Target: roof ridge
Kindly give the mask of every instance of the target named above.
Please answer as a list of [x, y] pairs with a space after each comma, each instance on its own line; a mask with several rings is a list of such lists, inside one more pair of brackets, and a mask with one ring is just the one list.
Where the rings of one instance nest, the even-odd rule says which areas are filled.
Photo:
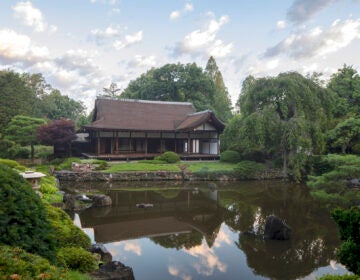
[[103, 97], [98, 97], [97, 100], [102, 100], [100, 99], [109, 100], [127, 102], [142, 103], [159, 104], [178, 105], [189, 105], [193, 106], [194, 105], [190, 102], [185, 102], [167, 101], [148, 100], [135, 99], [121, 98]]
[[187, 115], [189, 116], [200, 115], [201, 114], [208, 113], [212, 113], [212, 110], [207, 109], [207, 110], [202, 111], [189, 114]]

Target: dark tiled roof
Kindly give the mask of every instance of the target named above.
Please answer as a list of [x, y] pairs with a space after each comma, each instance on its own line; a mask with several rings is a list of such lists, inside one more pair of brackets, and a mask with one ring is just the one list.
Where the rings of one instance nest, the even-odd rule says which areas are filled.
[[208, 110], [191, 114], [189, 114], [176, 128], [176, 130], [186, 130], [193, 129], [207, 122], [211, 123], [217, 130], [223, 131], [225, 127], [225, 124], [220, 121], [215, 115], [212, 111]]
[[129, 130], [152, 131], [175, 131], [175, 125], [183, 121], [186, 116], [195, 112], [195, 109], [191, 103], [179, 102], [172, 102], [150, 101], [141, 100], [119, 99], [104, 99], [103, 98], [95, 100], [95, 112], [92, 124], [84, 127], [90, 129], [112, 129]]
[[96, 130], [101, 130], [105, 129], [112, 130], [126, 130], [149, 131], [161, 131], [190, 130], [208, 121], [212, 123], [218, 130], [222, 131], [225, 126], [211, 111], [205, 111], [196, 113], [195, 109], [191, 103], [183, 102], [171, 102], [124, 99], [118, 99], [100, 98], [95, 101], [95, 108], [93, 121], [91, 125], [84, 126], [85, 129]]

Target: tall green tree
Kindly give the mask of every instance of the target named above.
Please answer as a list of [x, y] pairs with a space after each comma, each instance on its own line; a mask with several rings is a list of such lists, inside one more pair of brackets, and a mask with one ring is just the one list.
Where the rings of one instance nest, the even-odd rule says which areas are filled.
[[9, 123], [5, 131], [6, 135], [5, 139], [10, 140], [22, 145], [30, 145], [31, 149], [31, 159], [34, 160], [34, 146], [37, 141], [36, 134], [37, 128], [46, 123], [47, 122], [43, 119], [29, 117], [27, 116], [18, 115], [13, 117]]
[[36, 97], [31, 90], [24, 81], [19, 74], [9, 70], [0, 71], [0, 133], [4, 131], [11, 119], [15, 116], [20, 114], [29, 116], [33, 115], [33, 109], [36, 103]]
[[148, 71], [135, 80], [131, 81], [128, 86], [124, 91], [121, 96], [125, 98], [151, 100], [153, 100], [187, 102], [192, 102], [195, 107], [198, 111], [208, 109], [214, 110], [213, 106], [214, 102], [215, 89], [214, 84], [210, 78], [205, 74], [203, 70], [194, 63], [185, 65], [179, 63], [177, 64], [167, 64], [159, 68], [154, 68]]
[[244, 156], [252, 157], [259, 154], [265, 159], [281, 160], [284, 173], [293, 177], [297, 180], [300, 179], [302, 170], [309, 155], [321, 153], [325, 146], [325, 139], [324, 134], [328, 124], [328, 120], [331, 116], [332, 102], [326, 90], [313, 81], [295, 72], [280, 74], [276, 77], [262, 78], [256, 79], [250, 76], [245, 80], [237, 103], [240, 107], [241, 117], [235, 119], [225, 128], [224, 138], [229, 148], [237, 149]]
[[205, 69], [205, 73], [209, 76], [214, 83], [215, 86], [214, 101], [213, 107], [218, 117], [224, 121], [228, 120], [232, 117], [231, 108], [232, 110], [231, 100], [226, 87], [224, 83], [222, 75], [219, 69], [213, 56], [211, 56], [208, 61]]
[[46, 94], [41, 97], [41, 117], [50, 119], [51, 120], [57, 120], [63, 118], [72, 119], [70, 120], [76, 121], [79, 116], [84, 113], [85, 108], [82, 102], [77, 101], [65, 95], [62, 95], [59, 90], [54, 89], [48, 94]]
[[339, 69], [336, 73], [332, 75], [331, 79], [327, 87], [329, 91], [335, 95], [336, 101], [334, 109], [335, 116], [339, 118], [346, 116], [349, 114], [360, 116], [360, 77], [356, 70], [351, 66], [344, 65], [343, 68]]

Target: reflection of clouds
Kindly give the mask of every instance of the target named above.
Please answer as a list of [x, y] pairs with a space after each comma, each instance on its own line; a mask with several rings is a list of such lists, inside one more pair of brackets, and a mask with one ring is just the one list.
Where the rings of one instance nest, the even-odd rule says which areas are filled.
[[216, 240], [214, 244], [214, 247], [218, 248], [221, 247], [222, 243], [225, 243], [229, 245], [232, 243], [232, 239], [231, 239], [230, 235], [223, 230], [221, 229], [218, 234]]
[[[209, 248], [204, 242], [200, 245], [192, 248], [188, 250], [182, 249], [187, 253], [192, 256], [196, 258], [198, 262], [194, 262], [193, 266], [199, 274], [209, 276], [213, 274], [215, 269], [217, 269], [221, 272], [226, 272], [227, 268], [226, 264], [222, 263], [216, 255], [213, 249]], [[231, 239], [228, 233], [227, 233], [222, 229], [220, 229], [214, 247], [217, 248], [221, 247], [222, 243], [231, 244]]]
[[127, 251], [132, 252], [137, 255], [140, 256], [141, 256], [142, 252], [140, 244], [139, 244], [136, 242], [126, 242], [125, 247], [124, 245], [124, 250]]
[[179, 268], [176, 267], [172, 265], [169, 265], [168, 270], [169, 274], [176, 277], [180, 277], [183, 280], [190, 280], [193, 278], [189, 275], [184, 274], [186, 273], [181, 273]]

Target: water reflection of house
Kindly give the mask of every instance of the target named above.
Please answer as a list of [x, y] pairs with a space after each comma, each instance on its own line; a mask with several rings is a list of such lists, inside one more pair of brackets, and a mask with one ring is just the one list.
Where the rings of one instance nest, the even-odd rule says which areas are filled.
[[224, 130], [225, 126], [223, 122], [217, 118], [213, 112], [208, 110], [200, 112], [196, 112], [192, 104], [184, 102], [173, 102], [153, 101], [122, 99], [111, 99], [101, 98], [96, 100], [93, 119], [91, 124], [83, 127], [84, 130], [89, 133], [90, 148], [89, 152], [84, 154], [90, 157], [105, 158], [148, 158], [165, 151], [173, 151], [179, 154], [184, 158], [204, 158], [211, 159], [218, 158], [219, 154], [219, 135]]
[[[179, 193], [174, 198], [166, 198], [167, 194], [160, 191], [115, 191], [110, 193], [114, 204], [112, 208], [91, 208], [84, 211], [79, 214], [81, 222], [83, 228], [93, 228], [96, 242], [106, 243], [131, 239], [135, 239], [145, 237], [156, 237], [177, 234], [189, 233], [193, 231], [201, 233], [206, 239], [209, 245], [214, 242], [218, 230], [223, 218], [223, 208], [219, 207], [215, 201], [209, 198], [203, 193], [194, 194], [192, 190], [175, 190]], [[136, 207], [136, 203], [145, 203], [143, 202], [154, 204], [153, 208], [140, 209]]]

